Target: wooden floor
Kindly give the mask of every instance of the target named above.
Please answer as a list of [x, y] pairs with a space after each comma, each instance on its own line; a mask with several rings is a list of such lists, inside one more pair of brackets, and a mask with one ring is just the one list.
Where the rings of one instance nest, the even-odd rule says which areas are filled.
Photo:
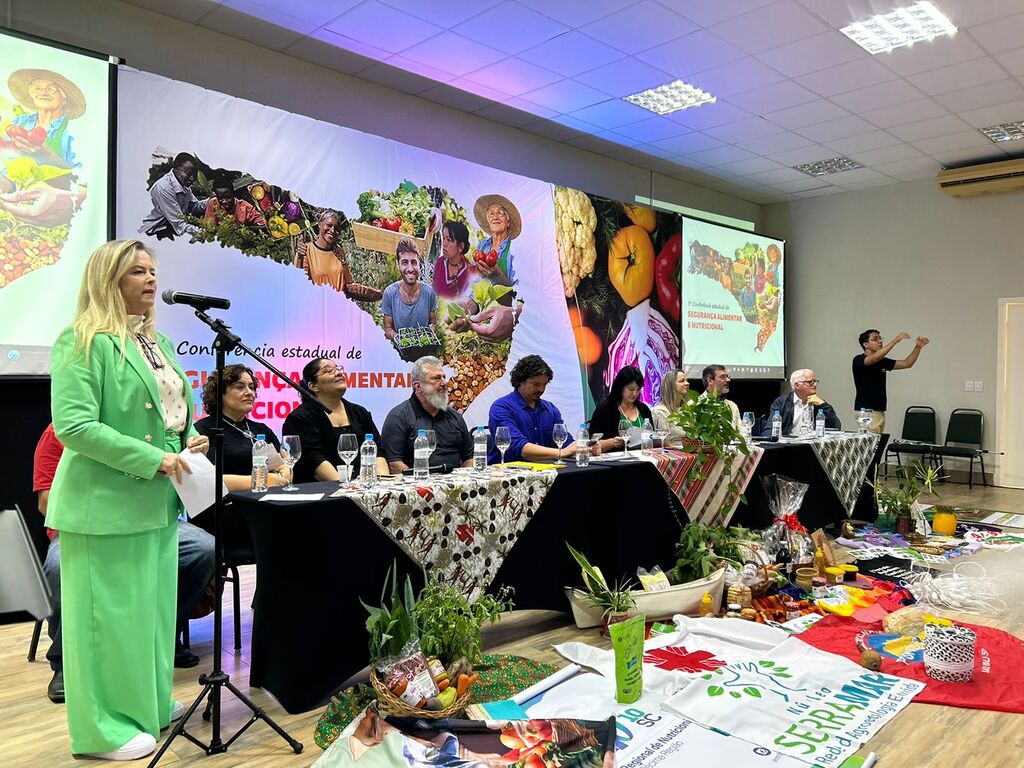
[[[917, 704], [912, 704], [868, 744], [879, 756], [880, 767], [1021, 768], [1024, 764], [1024, 716]], [[82, 766], [69, 753], [64, 706], [51, 704], [44, 694], [51, 674], [44, 656], [48, 641], [44, 633], [36, 663], [25, 661], [32, 627], [31, 623], [0, 626], [0, 764], [7, 766]], [[265, 723], [257, 722], [225, 754], [208, 757], [184, 738], [177, 738], [160, 765], [219, 767], [309, 766], [322, 752], [312, 740], [320, 709], [301, 715], [288, 715], [264, 691], [248, 688], [248, 656], [250, 612], [242, 608], [243, 653], [238, 657], [232, 652], [230, 596], [225, 601], [223, 666], [236, 684], [306, 748], [297, 756]], [[595, 630], [577, 631], [567, 614], [539, 611], [515, 611], [485, 633], [486, 649], [516, 653], [561, 666], [565, 661], [551, 649], [551, 644], [573, 640], [602, 644]], [[976, 623], [1000, 626], [1024, 638], [1024, 590], [1024, 555], [1019, 551], [985, 558], [990, 572], [1003, 573], [1012, 591], [1010, 612], [999, 618], [960, 617]], [[941, 488], [941, 503], [1024, 513], [1024, 491], [947, 485]], [[175, 671], [174, 696], [188, 705], [198, 694], [197, 675], [210, 667], [212, 648], [212, 617], [191, 622], [192, 648], [203, 660], [197, 669]], [[227, 738], [245, 722], [248, 712], [229, 693], [225, 698], [222, 737]], [[250, 604], [255, 578], [253, 567], [242, 569], [242, 606]], [[209, 740], [210, 725], [195, 716], [189, 729], [202, 740]], [[313, 631], [312, 625], [297, 619], [296, 632]]]

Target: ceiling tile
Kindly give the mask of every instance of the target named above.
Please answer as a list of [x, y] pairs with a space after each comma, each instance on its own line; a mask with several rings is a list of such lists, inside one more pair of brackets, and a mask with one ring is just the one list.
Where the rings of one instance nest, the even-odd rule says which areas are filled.
[[901, 178], [905, 174], [927, 171], [934, 175], [939, 169], [939, 165], [934, 159], [927, 157], [915, 157], [876, 166], [876, 170], [890, 176], [897, 178]]
[[910, 142], [935, 136], [966, 130], [968, 126], [956, 116], [949, 115], [911, 123], [890, 128], [889, 131], [900, 138]]
[[720, 166], [720, 169], [739, 176], [747, 176], [768, 171], [791, 170], [786, 168], [780, 164], [767, 158], [761, 157], [754, 157], [747, 159], [729, 163]]
[[675, 79], [667, 73], [632, 57], [623, 59], [578, 75], [575, 79], [609, 94], [620, 98], [671, 82]]
[[667, 160], [678, 156], [677, 153], [671, 150], [650, 143], [641, 145], [637, 148], [653, 156]]
[[749, 152], [738, 147], [728, 145], [712, 149], [709, 149], [693, 153], [693, 157], [699, 161], [709, 165], [717, 166], [742, 160], [748, 160], [757, 157]]
[[960, 117], [970, 125], [979, 128], [1001, 123], [1024, 120], [1024, 100], [1017, 100], [994, 106], [987, 107], [962, 113]]
[[[607, 16], [622, 9], [624, 4], [630, 0], [556, 0], [518, 0], [522, 4], [571, 27], [577, 28], [597, 19]], [[410, 0], [414, 2], [423, 0]]]
[[922, 153], [909, 144], [902, 143], [897, 145], [870, 150], [850, 152], [847, 156], [867, 166], [874, 167], [885, 164], [912, 159], [918, 159], [923, 157]]
[[658, 116], [617, 128], [616, 131], [624, 136], [641, 142], [648, 143], [677, 136], [687, 132], [686, 127], [660, 116]]
[[986, 52], [967, 34], [956, 34], [918, 43], [912, 46], [898, 48], [880, 56], [884, 64], [898, 73], [905, 76], [915, 74], [984, 56]]
[[707, 30], [697, 30], [680, 38], [639, 53], [638, 58], [671, 74], [675, 77], [689, 80], [693, 73], [713, 68], [744, 57], [744, 53]]
[[599, 154], [603, 154], [609, 151], [614, 151], [615, 145], [610, 142], [595, 135], [587, 135], [568, 140], [564, 143], [574, 147]]
[[514, 54], [537, 45], [568, 31], [568, 27], [512, 0], [507, 0], [453, 27], [453, 31], [476, 40], [481, 41], [497, 49], [510, 54]]
[[684, 109], [670, 114], [666, 117], [694, 130], [700, 130], [750, 117], [750, 113], [721, 100], [717, 102]]
[[316, 39], [347, 51], [378, 61], [382, 61], [390, 57], [392, 53], [355, 39], [346, 37], [323, 28], [314, 31], [310, 36]]
[[[400, 55], [395, 55], [388, 58], [385, 62], [385, 64], [402, 69], [412, 74], [437, 82], [449, 82], [452, 78], [450, 74], [423, 63], [408, 59]], [[406, 84], [405, 90], [415, 85], [416, 84]], [[400, 84], [394, 87], [400, 87]]]
[[[325, 29], [372, 46], [394, 53], [400, 52], [442, 32], [441, 28], [374, 0], [368, 0], [348, 11], [325, 26]], [[424, 62], [436, 66], [434, 62]]]
[[749, 177], [761, 184], [772, 185], [782, 182], [803, 180], [807, 178], [807, 175], [792, 168], [781, 166], [777, 169], [753, 174]]
[[760, 117], [756, 116], [718, 126], [704, 129], [705, 133], [729, 143], [739, 144], [747, 140], [778, 133], [781, 131], [780, 127]]
[[[492, 103], [491, 99], [477, 94], [455, 85], [442, 84], [421, 93], [420, 96], [433, 102], [466, 112], [474, 112], [486, 107]], [[473, 84], [465, 84], [469, 87], [473, 87]]]
[[859, 115], [881, 128], [885, 128], [925, 119], [937, 117], [948, 114], [946, 109], [930, 98], [926, 98], [903, 104], [899, 104], [875, 110], [864, 112]]
[[935, 100], [939, 102], [953, 112], [965, 112], [1000, 104], [1021, 100], [1024, 96], [1024, 87], [1014, 79], [1007, 79], [1000, 82], [989, 83], [953, 92], [934, 96]]
[[815, 144], [812, 144], [805, 147], [770, 154], [769, 157], [783, 165], [789, 167], [806, 163], [829, 159], [836, 157], [835, 152], [827, 147]]
[[645, 167], [645, 164], [651, 160], [650, 156], [638, 149], [630, 147], [624, 147], [608, 153], [607, 156], [612, 159], [638, 167]]
[[814, 177], [803, 174], [803, 178], [798, 180], [775, 183], [773, 187], [780, 190], [793, 193], [813, 189], [820, 189], [831, 185], [821, 177]]
[[[503, 92], [482, 84], [471, 81], [464, 78], [454, 78], [447, 84], [459, 89], [483, 98], [490, 103], [502, 103], [510, 97]], [[470, 107], [463, 110], [475, 112], [483, 107]], [[429, 98], [426, 94], [422, 94], [426, 97]]]
[[1024, 77], [1024, 47], [1016, 50], [1000, 54], [995, 57], [1011, 74], [1020, 77]]
[[287, 3], [275, 2], [275, 0], [222, 0], [221, 6], [230, 7], [269, 22], [300, 31], [305, 28], [311, 31], [324, 25], [352, 8], [363, 0], [338, 0], [331, 2], [322, 2], [322, 0], [291, 0]]
[[794, 0], [782, 0], [771, 5], [758, 8], [742, 15], [710, 26], [710, 30], [734, 45], [750, 53], [755, 53], [797, 41], [827, 31], [827, 25]]
[[[502, 0], [431, 0], [427, 2], [420, 0], [381, 0], [387, 5], [444, 27], [449, 28], [498, 4]], [[336, 0], [331, 0], [325, 3], [321, 0], [302, 0], [309, 3], [328, 6], [336, 4]], [[292, 0], [288, 0], [287, 5], [293, 5]], [[270, 3], [274, 0], [264, 0]]]
[[[315, 37], [304, 37], [286, 49], [287, 54], [329, 69], [348, 74], [354, 74], [373, 64], [376, 59], [369, 58]], [[378, 55], [382, 57], [387, 55], [381, 50]], [[326, 33], [333, 37], [338, 37], [330, 33]]]
[[885, 180], [883, 174], [872, 168], [861, 168], [828, 175], [824, 177], [833, 184], [845, 187], [870, 181], [877, 183]]
[[1020, 0], [1014, 0], [950, 0], [941, 0], [941, 8], [952, 19], [956, 25], [962, 29], [976, 26], [995, 19], [1004, 18], [1020, 12]]
[[572, 112], [597, 103], [607, 100], [608, 95], [573, 80], [564, 80], [529, 93], [521, 97], [526, 101], [564, 113]]
[[845, 0], [841, 3], [834, 0], [801, 0], [802, 4], [825, 21], [838, 29], [855, 21], [862, 21], [871, 16], [878, 13], [886, 13], [897, 7], [911, 4], [906, 0]]
[[843, 188], [832, 185], [828, 185], [828, 186], [795, 193], [798, 198], [810, 198], [821, 197], [839, 193], [846, 191]]
[[832, 103], [823, 99], [818, 99], [808, 103], [769, 113], [764, 116], [771, 121], [785, 128], [794, 129], [847, 116], [849, 113]]
[[451, 79], [447, 74], [434, 71], [429, 73], [415, 71], [420, 65], [415, 62], [405, 62], [399, 57], [393, 57], [384, 63], [375, 63], [360, 72], [359, 78], [410, 94], [419, 94]]
[[512, 127], [521, 127], [537, 121], [537, 116], [529, 112], [500, 103], [493, 103], [473, 113], [500, 124]]
[[465, 76], [466, 80], [483, 85], [511, 96], [519, 96], [563, 79], [562, 76], [514, 57], [510, 57], [496, 63], [475, 71]]
[[991, 140], [979, 131], [975, 130], [971, 130], [919, 140], [913, 145], [923, 153], [934, 156], [940, 153], [971, 148], [990, 148], [992, 144]]
[[623, 58], [622, 52], [579, 32], [570, 31], [523, 52], [518, 56], [535, 64], [568, 77], [605, 65]]
[[825, 97], [892, 80], [897, 76], [874, 58], [863, 58], [796, 78], [797, 83]]
[[769, 4], [775, 0], [728, 0], [728, 2], [710, 2], [706, 0], [663, 0], [664, 4], [680, 13], [700, 26], [706, 27], [723, 20], [744, 14], [759, 7]]
[[662, 5], [651, 0], [644, 0], [582, 27], [579, 30], [598, 39], [604, 40], [625, 53], [634, 54], [673, 40], [695, 30], [696, 25]]
[[215, 6], [210, 13], [202, 17], [200, 26], [235, 37], [239, 37], [253, 44], [276, 50], [282, 50], [292, 45], [305, 35], [313, 32], [315, 28], [313, 24], [291, 21], [284, 25], [280, 16], [275, 16], [274, 20], [263, 20], [261, 12], [257, 15], [250, 15], [242, 11], [222, 6]]
[[549, 109], [519, 98], [510, 98], [505, 101], [503, 105], [544, 118], [552, 118], [559, 114], [559, 111]]
[[602, 138], [619, 146], [630, 147], [636, 147], [644, 143], [623, 135], [617, 131], [608, 130], [595, 134], [598, 138]]
[[821, 34], [760, 53], [760, 60], [791, 78], [828, 68], [834, 65], [867, 58], [868, 54], [862, 48], [838, 31], [830, 30]]
[[[581, 132], [567, 126], [548, 120], [543, 120], [522, 127], [523, 130], [536, 134], [555, 141], [563, 142], [578, 137]], [[589, 133], [592, 128], [582, 132]]]
[[717, 139], [698, 132], [691, 133], [650, 143], [655, 147], [674, 154], [669, 156], [689, 155], [696, 152], [720, 147], [725, 144]]
[[837, 119], [799, 128], [796, 132], [820, 143], [829, 143], [837, 139], [865, 133], [872, 130], [874, 126], [866, 121], [854, 115], [848, 115]]
[[740, 143], [744, 148], [757, 154], [767, 155], [807, 146], [814, 143], [798, 134], [790, 132], [783, 132], [759, 138], [747, 140]]
[[446, 71], [456, 76], [461, 76], [494, 63], [504, 57], [502, 53], [482, 44], [452, 32], [447, 31], [401, 52], [403, 57]]
[[863, 152], [901, 143], [899, 139], [882, 130], [872, 130], [865, 133], [824, 141], [826, 145], [840, 154], [847, 155], [857, 152]]
[[762, 115], [815, 100], [815, 94], [791, 81], [784, 81], [729, 96], [729, 101], [751, 112]]
[[1004, 79], [1007, 73], [991, 56], [976, 59], [910, 76], [907, 79], [923, 92], [927, 94], [935, 94], [944, 93]]
[[936, 153], [931, 156], [945, 167], [956, 167], [1002, 161], [1007, 159], [1006, 153], [994, 145], [990, 145], [990, 149], [978, 148], [970, 148]]
[[855, 113], [860, 113], [897, 104], [903, 104], [924, 97], [922, 93], [904, 80], [894, 80], [888, 82], [877, 84], [864, 88], [832, 96], [831, 100], [836, 103]]
[[989, 53], [999, 53], [1014, 49], [1019, 48], [1024, 37], [1024, 12], [982, 25], [971, 28], [970, 33]]
[[782, 75], [753, 57], [746, 57], [690, 75], [686, 81], [720, 98], [764, 87], [778, 82], [784, 79]]
[[649, 111], [621, 99], [610, 99], [572, 112], [571, 116], [606, 129], [611, 129], [637, 122], [652, 114]]

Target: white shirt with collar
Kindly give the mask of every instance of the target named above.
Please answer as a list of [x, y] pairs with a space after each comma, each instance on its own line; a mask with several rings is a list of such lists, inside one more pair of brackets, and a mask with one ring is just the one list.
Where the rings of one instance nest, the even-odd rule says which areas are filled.
[[801, 401], [795, 391], [792, 396], [793, 400], [793, 417], [789, 436], [801, 436], [800, 426], [804, 424], [813, 430], [814, 424], [814, 406], [810, 403]]

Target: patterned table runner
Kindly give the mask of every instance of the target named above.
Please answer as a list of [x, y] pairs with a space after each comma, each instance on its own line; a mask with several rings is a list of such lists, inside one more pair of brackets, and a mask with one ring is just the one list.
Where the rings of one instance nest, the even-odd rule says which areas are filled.
[[500, 473], [492, 468], [485, 473], [465, 472], [431, 476], [428, 483], [418, 483], [407, 477], [384, 479], [372, 490], [367, 491], [354, 487], [343, 488], [331, 495], [349, 497], [375, 521], [383, 531], [434, 579], [455, 585], [472, 601], [486, 590], [522, 531], [540, 506], [557, 475], [557, 471], [527, 471], [508, 468]]
[[852, 512], [866, 476], [866, 472], [875, 453], [879, 438], [877, 433], [842, 433], [823, 439], [808, 441], [819, 462], [832, 484], [838, 498], [849, 516]]

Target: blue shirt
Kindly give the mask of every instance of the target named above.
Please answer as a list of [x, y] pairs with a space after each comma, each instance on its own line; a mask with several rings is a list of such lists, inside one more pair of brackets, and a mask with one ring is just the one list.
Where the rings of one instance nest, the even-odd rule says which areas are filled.
[[[552, 436], [554, 424], [563, 421], [559, 409], [553, 404], [542, 399], [538, 401], [535, 407], [531, 408], [516, 390], [494, 401], [489, 410], [488, 427], [493, 441], [498, 426], [508, 426], [511, 436], [511, 444], [505, 453], [505, 461], [517, 461], [521, 459], [523, 447], [528, 443], [555, 448]], [[488, 453], [488, 462], [492, 464], [500, 461], [501, 454], [493, 444]], [[570, 440], [565, 445], [572, 443], [572, 431], [566, 425]]]

